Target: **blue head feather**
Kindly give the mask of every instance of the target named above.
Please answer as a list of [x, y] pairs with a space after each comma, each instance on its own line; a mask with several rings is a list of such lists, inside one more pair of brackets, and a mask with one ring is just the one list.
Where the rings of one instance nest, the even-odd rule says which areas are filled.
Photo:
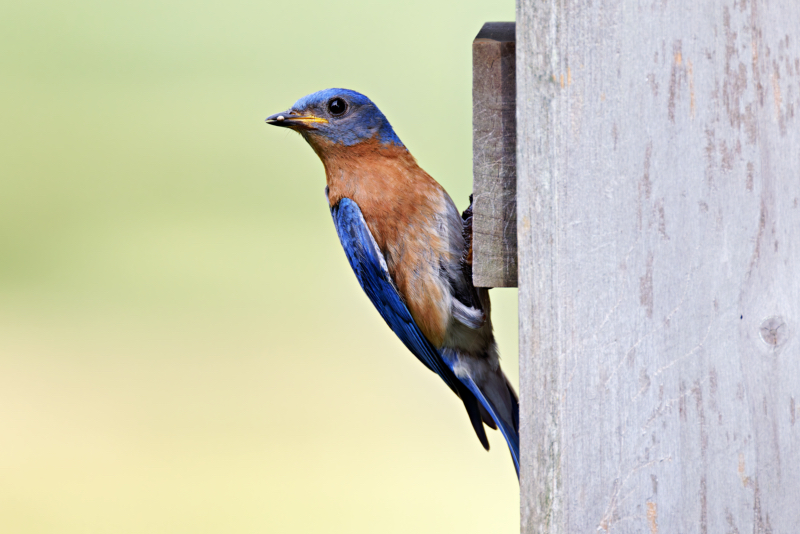
[[[351, 146], [373, 138], [386, 145], [392, 144], [400, 147], [404, 146], [393, 130], [388, 120], [378, 108], [367, 96], [351, 90], [338, 88], [331, 88], [312, 93], [298, 100], [292, 107], [290, 111], [301, 114], [310, 114], [329, 121], [316, 123], [313, 130], [301, 131], [303, 135], [313, 136], [318, 135], [336, 143]], [[332, 114], [329, 109], [329, 103], [336, 98], [340, 98], [346, 102], [346, 111], [342, 114], [337, 116]]]

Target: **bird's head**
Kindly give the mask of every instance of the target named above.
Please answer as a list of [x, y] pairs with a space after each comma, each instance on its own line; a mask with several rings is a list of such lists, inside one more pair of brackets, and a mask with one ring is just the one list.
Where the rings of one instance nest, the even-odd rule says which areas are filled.
[[350, 146], [373, 140], [381, 145], [403, 147], [402, 143], [396, 135], [387, 119], [374, 103], [367, 97], [352, 90], [332, 88], [310, 94], [297, 101], [289, 110], [272, 115], [265, 120], [267, 124], [290, 128], [300, 133], [317, 152], [331, 147], [331, 145]]

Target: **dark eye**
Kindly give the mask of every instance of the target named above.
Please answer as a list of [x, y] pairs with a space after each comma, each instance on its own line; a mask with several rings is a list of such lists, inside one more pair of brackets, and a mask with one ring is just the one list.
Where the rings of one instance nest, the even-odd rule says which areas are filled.
[[341, 115], [345, 112], [347, 108], [347, 103], [341, 98], [337, 97], [332, 99], [328, 102], [328, 110], [333, 116], [337, 116]]

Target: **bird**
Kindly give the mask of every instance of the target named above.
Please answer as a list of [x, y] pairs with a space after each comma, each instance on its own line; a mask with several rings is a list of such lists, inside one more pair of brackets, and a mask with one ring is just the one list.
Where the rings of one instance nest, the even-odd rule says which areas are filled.
[[483, 448], [490, 450], [484, 425], [500, 431], [506, 442], [519, 478], [519, 401], [513, 387], [500, 366], [498, 349], [493, 333], [488, 289], [474, 287], [471, 276], [471, 232], [464, 232], [464, 222], [449, 194], [420, 166], [396, 134], [386, 117], [368, 97], [351, 89], [330, 88], [302, 97], [287, 110], [265, 118], [267, 124], [298, 131], [322, 161], [326, 177], [325, 193], [340, 242], [361, 287], [390, 328], [421, 363], [438, 375], [463, 403], [472, 426]]

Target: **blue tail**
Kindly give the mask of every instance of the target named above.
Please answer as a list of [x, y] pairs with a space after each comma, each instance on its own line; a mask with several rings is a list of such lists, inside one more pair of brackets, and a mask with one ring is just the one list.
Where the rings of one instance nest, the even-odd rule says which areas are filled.
[[[516, 394], [503, 373], [497, 366], [493, 370], [486, 359], [459, 356], [456, 350], [447, 348], [441, 351], [443, 360], [453, 372], [463, 386], [458, 388], [476, 433], [487, 450], [488, 444], [483, 427], [484, 423], [493, 428], [497, 426], [505, 439], [510, 451], [517, 475], [519, 478], [519, 404]], [[472, 376], [480, 376], [480, 386], [475, 380]]]
[[498, 410], [483, 393], [471, 377], [459, 377], [462, 382], [477, 398], [481, 404], [489, 413], [494, 420], [506, 441], [508, 445], [516, 471], [519, 479], [519, 405], [516, 396], [510, 388], [509, 389], [513, 402], [512, 411], [504, 417], [500, 414]]

